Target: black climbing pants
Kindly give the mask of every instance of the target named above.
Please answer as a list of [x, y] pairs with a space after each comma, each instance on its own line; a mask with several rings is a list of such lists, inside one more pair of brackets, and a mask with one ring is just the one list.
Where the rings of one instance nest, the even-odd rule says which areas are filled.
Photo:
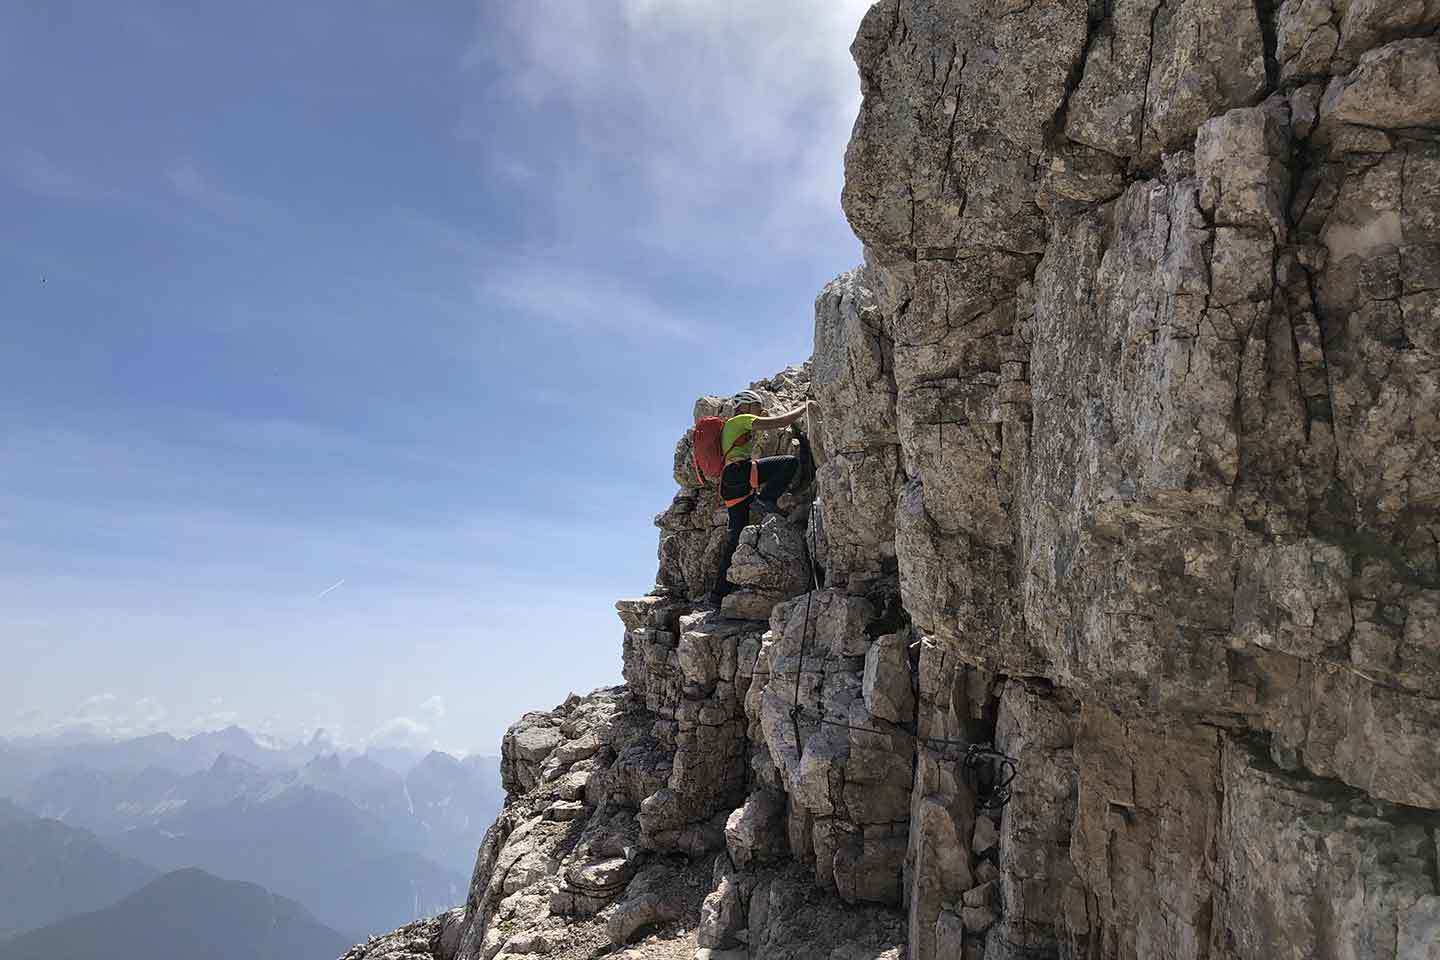
[[[750, 492], [750, 460], [741, 460], [726, 465], [721, 477], [720, 492], [722, 500], [745, 496], [744, 500], [728, 508], [728, 538], [722, 557], [716, 588], [716, 592], [723, 592], [732, 558], [742, 531], [748, 522], [750, 505], [755, 497], [746, 495]], [[758, 492], [760, 498], [772, 502], [788, 490], [800, 468], [799, 458], [795, 456], [773, 456], [756, 461], [761, 488]]]

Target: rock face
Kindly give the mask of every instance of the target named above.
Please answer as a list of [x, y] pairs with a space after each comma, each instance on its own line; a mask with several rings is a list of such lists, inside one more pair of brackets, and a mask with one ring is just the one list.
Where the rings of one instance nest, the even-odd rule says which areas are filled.
[[[1436, 259], [1440, 256], [1440, 85], [1435, 4], [1293, 2], [938, 3], [888, 0], [871, 8], [854, 47], [867, 94], [847, 158], [846, 213], [872, 256], [873, 328], [888, 331], [901, 481], [894, 498], [899, 592], [919, 647], [915, 812], [910, 824], [909, 950], [918, 958], [971, 950], [989, 956], [1220, 957], [1437, 956], [1435, 838], [1440, 822], [1440, 710], [1436, 710], [1440, 404]], [[929, 738], [975, 736], [978, 727], [1021, 764], [994, 853], [1000, 896], [983, 898], [993, 922], [950, 879], [983, 867], [971, 796]]]
[[[693, 930], [695, 957], [1177, 960], [1440, 959], [1440, 127], [1440, 4], [1429, 0], [1047, 0], [880, 0], [865, 17], [853, 46], [865, 97], [848, 152], [843, 204], [867, 258], [816, 298], [814, 357], [755, 387], [780, 407], [813, 396], [816, 477], [786, 501], [791, 514], [746, 528], [723, 609], [702, 608], [724, 536], [724, 511], [692, 479], [687, 438], [675, 451], [680, 494], [660, 518], [659, 577], [650, 596], [620, 602], [625, 684], [522, 719], [505, 738], [506, 809], [481, 848], [468, 904], [395, 942], [432, 957], [653, 955], [631, 941]], [[721, 411], [720, 399], [701, 398], [696, 415]]]

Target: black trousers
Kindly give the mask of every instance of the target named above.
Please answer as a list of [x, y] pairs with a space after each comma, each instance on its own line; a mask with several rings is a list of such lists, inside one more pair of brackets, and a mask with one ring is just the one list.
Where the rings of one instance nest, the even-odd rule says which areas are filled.
[[[728, 537], [715, 587], [719, 591], [727, 582], [728, 570], [742, 531], [748, 521], [750, 504], [754, 498], [750, 495], [750, 460], [743, 460], [727, 464], [721, 476], [720, 493], [723, 500], [746, 496], [744, 500], [728, 508]], [[801, 467], [797, 456], [776, 456], [755, 460], [761, 485], [759, 498], [773, 502], [788, 489]]]

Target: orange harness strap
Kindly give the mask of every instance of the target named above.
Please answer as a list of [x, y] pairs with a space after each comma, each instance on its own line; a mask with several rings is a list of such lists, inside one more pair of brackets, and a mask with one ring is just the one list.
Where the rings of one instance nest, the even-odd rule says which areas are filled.
[[749, 479], [750, 491], [746, 494], [740, 497], [731, 499], [725, 499], [722, 501], [727, 509], [732, 507], [748, 499], [756, 493], [760, 487], [759, 473], [757, 461], [752, 458], [750, 461], [750, 470]]

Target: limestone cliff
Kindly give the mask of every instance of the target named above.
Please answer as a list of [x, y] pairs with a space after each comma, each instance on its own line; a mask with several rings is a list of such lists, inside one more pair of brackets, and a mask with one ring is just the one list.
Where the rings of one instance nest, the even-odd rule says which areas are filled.
[[[681, 491], [661, 517], [660, 574], [650, 596], [621, 603], [625, 684], [520, 720], [505, 738], [506, 811], [485, 839], [466, 906], [351, 952], [357, 957], [678, 956], [821, 960], [1062, 957], [1119, 959], [1440, 958], [1440, 1], [1425, 0], [881, 0], [867, 14], [853, 46], [865, 97], [848, 152], [844, 206], [868, 259], [819, 294], [811, 361], [755, 386], [782, 405], [813, 395], [817, 477], [792, 495], [791, 516], [748, 527], [732, 573], [745, 587], [717, 611], [700, 607], [724, 532], [712, 491], [694, 489], [683, 439], [674, 464]], [[1007, 798], [1004, 765], [967, 749], [988, 742], [1016, 762]]]

